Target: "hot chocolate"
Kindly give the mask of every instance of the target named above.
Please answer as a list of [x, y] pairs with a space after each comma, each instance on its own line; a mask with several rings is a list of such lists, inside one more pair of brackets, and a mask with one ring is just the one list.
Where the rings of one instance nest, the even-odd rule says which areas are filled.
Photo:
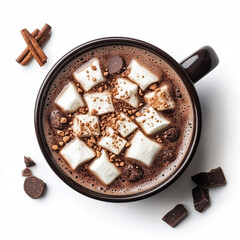
[[77, 183], [91, 190], [111, 195], [124, 195], [132, 194], [149, 189], [164, 181], [175, 172], [182, 162], [192, 137], [192, 129], [194, 121], [192, 102], [184, 84], [171, 66], [162, 59], [151, 52], [136, 47], [124, 46], [109, 46], [96, 49], [74, 59], [59, 73], [49, 90], [45, 105], [44, 116], [44, 129], [48, 144], [56, 161], [63, 171]]

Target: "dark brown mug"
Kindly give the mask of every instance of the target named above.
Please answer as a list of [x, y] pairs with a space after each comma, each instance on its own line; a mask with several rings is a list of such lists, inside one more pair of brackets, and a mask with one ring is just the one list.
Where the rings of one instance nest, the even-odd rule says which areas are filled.
[[[203, 47], [184, 60], [180, 64], [162, 50], [148, 43], [136, 39], [121, 37], [109, 37], [94, 40], [83, 44], [75, 48], [62, 57], [52, 68], [47, 75], [39, 91], [36, 102], [35, 109], [35, 128], [38, 141], [43, 154], [46, 160], [55, 173], [67, 184], [78, 192], [95, 199], [111, 202], [126, 202], [138, 200], [151, 196], [161, 191], [170, 185], [181, 175], [190, 163], [197, 148], [201, 132], [201, 124], [202, 120], [201, 115], [201, 108], [197, 93], [195, 89], [194, 84], [218, 65], [219, 60], [214, 50], [208, 46]], [[109, 195], [93, 191], [82, 186], [74, 181], [68, 176], [62, 170], [54, 159], [47, 143], [43, 127], [43, 111], [48, 91], [52, 83], [60, 71], [71, 61], [77, 57], [91, 50], [110, 45], [126, 45], [141, 48], [153, 53], [161, 58], [169, 64], [176, 72], [180, 77], [185, 85], [190, 95], [193, 107], [194, 117], [193, 135], [184, 159], [177, 169], [168, 179], [152, 188], [135, 194], [123, 195]]]

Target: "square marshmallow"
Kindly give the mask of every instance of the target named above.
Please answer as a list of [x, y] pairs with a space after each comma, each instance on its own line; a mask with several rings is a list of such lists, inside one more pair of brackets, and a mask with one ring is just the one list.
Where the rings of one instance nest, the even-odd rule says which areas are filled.
[[95, 115], [100, 115], [112, 112], [116, 111], [115, 110], [112, 101], [111, 95], [109, 91], [105, 90], [107, 91], [105, 91], [101, 93], [88, 93], [84, 94], [84, 98], [88, 106], [89, 112], [90, 114]]
[[98, 59], [94, 58], [89, 61], [76, 70], [73, 74], [75, 80], [79, 82], [84, 90], [87, 91], [88, 91], [92, 88], [100, 83], [105, 81], [106, 79], [103, 77], [102, 72], [100, 67], [100, 63]]
[[139, 103], [138, 89], [138, 85], [137, 85], [126, 79], [120, 78], [118, 78], [116, 82], [117, 82], [116, 88], [117, 90], [117, 95], [115, 95], [115, 98], [118, 99], [122, 100], [126, 102], [132, 106], [132, 107], [137, 108]]
[[170, 122], [162, 116], [155, 110], [151, 107], [148, 107], [142, 114], [142, 116], [138, 117], [135, 119], [138, 124], [139, 124], [146, 134], [151, 135], [158, 132], [166, 127], [170, 124]]
[[100, 146], [107, 149], [108, 150], [117, 155], [121, 153], [124, 147], [127, 142], [126, 140], [120, 137], [116, 134], [112, 128], [108, 127], [106, 129], [106, 136], [103, 136], [100, 140], [98, 144]]
[[100, 134], [99, 122], [99, 118], [97, 116], [93, 116], [88, 114], [78, 114], [80, 115], [75, 115], [72, 126], [74, 135], [78, 136], [79, 137], [89, 137], [94, 135], [97, 136]]
[[155, 158], [156, 158], [163, 146], [161, 144], [157, 143], [154, 141], [145, 136], [141, 131], [137, 131], [131, 141], [131, 145], [127, 151], [126, 150], [125, 157], [127, 158], [139, 161], [149, 167], [151, 166]]
[[128, 74], [128, 78], [138, 84], [141, 89], [144, 90], [150, 85], [155, 82], [159, 81], [159, 77], [154, 74], [151, 72], [146, 68], [140, 64], [134, 59], [132, 59], [128, 67], [129, 70], [130, 68], [130, 73]]
[[75, 86], [72, 82], [70, 82], [64, 87], [57, 97], [55, 101], [55, 102], [59, 107], [59, 108], [65, 112], [70, 113], [74, 112], [79, 108], [84, 106], [84, 103], [82, 97], [78, 92]]
[[158, 88], [151, 92], [147, 93], [144, 97], [145, 100], [147, 104], [148, 104], [157, 110], [160, 111], [171, 109], [173, 109], [175, 106], [174, 102], [169, 93], [169, 90], [167, 85], [164, 85], [159, 88]]
[[120, 175], [120, 171], [114, 164], [110, 163], [108, 154], [107, 154], [105, 150], [103, 150], [101, 151], [101, 155], [100, 157], [93, 160], [89, 167], [90, 172], [91, 172], [102, 182], [106, 185], [108, 185], [116, 178]]
[[79, 165], [83, 164], [88, 161], [95, 157], [95, 151], [91, 148], [83, 141], [78, 138], [75, 138], [75, 139], [65, 145], [60, 151], [60, 153], [65, 160], [66, 160], [73, 170], [77, 168]]
[[119, 126], [117, 129], [118, 132], [124, 137], [126, 137], [131, 133], [137, 128], [139, 127], [128, 117], [123, 113], [121, 112], [117, 119], [117, 123]]

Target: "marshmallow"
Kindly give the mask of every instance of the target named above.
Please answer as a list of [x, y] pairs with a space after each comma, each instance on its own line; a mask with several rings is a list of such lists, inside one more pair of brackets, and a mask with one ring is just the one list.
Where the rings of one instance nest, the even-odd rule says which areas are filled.
[[70, 113], [74, 112], [79, 108], [84, 106], [84, 103], [81, 95], [78, 93], [76, 88], [74, 84], [70, 82], [64, 87], [57, 97], [55, 101], [56, 104], [65, 112]]
[[107, 149], [108, 150], [117, 155], [121, 153], [126, 143], [127, 143], [126, 140], [120, 137], [116, 134], [112, 128], [108, 127], [107, 127], [105, 131], [106, 132], [106, 136], [103, 136], [100, 140], [98, 144], [100, 146]]
[[135, 119], [138, 124], [139, 124], [146, 134], [151, 135], [158, 132], [166, 127], [170, 124], [170, 122], [162, 116], [155, 110], [151, 107], [148, 107], [142, 114], [142, 116], [138, 117]]
[[137, 85], [126, 79], [120, 78], [118, 78], [116, 82], [117, 82], [116, 89], [117, 89], [117, 93], [114, 97], [117, 99], [123, 100], [124, 101], [131, 105], [132, 107], [137, 108], [139, 103], [138, 89], [138, 85]]
[[77, 168], [79, 165], [83, 164], [88, 161], [95, 157], [95, 151], [91, 148], [83, 141], [78, 138], [76, 138], [70, 142], [63, 147], [60, 151], [60, 153], [65, 160], [66, 160], [73, 170]]
[[90, 164], [88, 169], [102, 182], [106, 185], [108, 185], [116, 178], [120, 175], [120, 171], [114, 164], [110, 163], [108, 154], [107, 154], [105, 150], [102, 150], [101, 152], [101, 156], [98, 158], [94, 159], [92, 163]]
[[131, 133], [138, 127], [135, 123], [131, 121], [129, 117], [128, 117], [123, 113], [121, 112], [118, 118], [117, 123], [118, 124], [117, 131], [124, 137], [126, 137]]
[[116, 111], [115, 110], [112, 101], [111, 95], [109, 91], [105, 90], [107, 91], [105, 91], [101, 93], [88, 93], [84, 94], [84, 98], [88, 106], [89, 112], [90, 114], [95, 115], [100, 115], [112, 112]]
[[131, 145], [126, 152], [125, 155], [126, 158], [139, 161], [144, 164], [148, 167], [150, 167], [162, 148], [163, 147], [161, 144], [157, 143], [154, 141], [145, 136], [142, 132], [138, 130], [134, 136], [131, 141]]
[[150, 85], [153, 83], [158, 81], [159, 79], [159, 77], [154, 74], [140, 64], [134, 59], [132, 59], [128, 67], [129, 70], [130, 68], [130, 73], [128, 74], [128, 78], [138, 84], [141, 89], [144, 90]]
[[73, 74], [75, 80], [79, 82], [84, 90], [87, 91], [88, 91], [98, 84], [105, 81], [106, 79], [103, 77], [102, 72], [100, 67], [100, 63], [98, 59], [94, 58], [89, 61], [76, 70]]
[[92, 116], [88, 114], [84, 115], [82, 114], [78, 114], [80, 115], [75, 115], [72, 126], [74, 135], [80, 137], [89, 137], [93, 135], [98, 136], [100, 133], [99, 122], [99, 118], [96, 116]]
[[160, 111], [171, 109], [173, 109], [175, 106], [174, 102], [169, 93], [169, 90], [167, 85], [164, 85], [159, 88], [158, 88], [151, 92], [147, 93], [144, 97], [145, 100], [147, 104], [148, 104], [157, 110]]

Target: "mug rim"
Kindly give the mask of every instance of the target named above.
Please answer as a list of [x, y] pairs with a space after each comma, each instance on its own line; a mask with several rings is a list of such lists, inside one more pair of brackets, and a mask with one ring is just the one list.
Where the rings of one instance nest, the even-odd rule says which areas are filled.
[[[93, 40], [80, 45], [71, 50], [58, 60], [50, 70], [46, 76], [39, 90], [35, 104], [34, 119], [35, 130], [38, 142], [45, 159], [57, 176], [69, 186], [80, 193], [91, 198], [108, 202], [128, 202], [140, 200], [156, 194], [165, 189], [178, 179], [182, 174], [190, 163], [195, 153], [200, 139], [202, 120], [200, 102], [194, 85], [189, 77], [178, 62], [165, 52], [159, 48], [147, 42], [133, 38], [123, 37], [106, 37]], [[153, 53], [161, 58], [169, 64], [174, 69], [181, 79], [186, 87], [192, 102], [194, 116], [194, 120], [192, 138], [183, 160], [174, 173], [161, 183], [151, 188], [134, 194], [126, 195], [110, 195], [93, 191], [77, 183], [64, 172], [57, 163], [50, 150], [45, 137], [43, 125], [43, 111], [47, 93], [52, 83], [62, 68], [75, 58], [89, 51], [100, 47], [109, 46], [111, 45], [123, 45], [136, 47], [144, 49]]]

